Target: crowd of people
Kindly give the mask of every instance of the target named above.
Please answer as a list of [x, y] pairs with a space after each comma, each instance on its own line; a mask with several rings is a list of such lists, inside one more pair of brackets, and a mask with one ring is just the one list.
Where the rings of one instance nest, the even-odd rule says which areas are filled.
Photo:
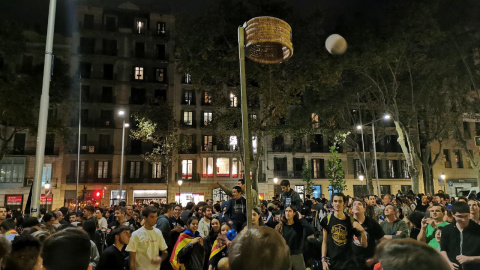
[[[281, 181], [282, 193], [269, 200], [258, 201], [251, 213], [247, 213], [244, 181], [240, 178], [238, 185], [229, 190], [230, 200], [214, 202], [210, 199], [196, 204], [190, 202], [184, 207], [175, 203], [159, 205], [155, 202], [139, 205], [128, 205], [124, 202], [105, 208], [87, 205], [81, 209], [60, 208], [56, 211], [48, 212], [43, 209], [38, 217], [29, 216], [21, 211], [0, 207], [0, 269], [21, 269], [120, 270], [181, 269], [192, 270], [301, 269], [344, 270], [448, 269], [479, 270], [480, 266], [480, 216], [478, 200], [474, 194], [466, 198], [452, 198], [440, 191], [435, 195], [425, 194], [403, 193], [353, 197], [345, 196], [341, 193], [333, 193], [328, 199], [322, 194], [320, 198], [313, 198], [307, 195], [304, 200], [291, 188], [288, 180]], [[251, 219], [251, 226], [247, 226], [247, 219]]]

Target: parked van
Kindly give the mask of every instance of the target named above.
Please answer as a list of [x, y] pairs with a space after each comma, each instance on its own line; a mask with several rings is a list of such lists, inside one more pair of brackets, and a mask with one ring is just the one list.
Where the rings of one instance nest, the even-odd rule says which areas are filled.
[[468, 198], [471, 194], [475, 194], [475, 195], [479, 193], [479, 187], [471, 187], [473, 188], [466, 189], [459, 191], [458, 192], [458, 197], [463, 197]]

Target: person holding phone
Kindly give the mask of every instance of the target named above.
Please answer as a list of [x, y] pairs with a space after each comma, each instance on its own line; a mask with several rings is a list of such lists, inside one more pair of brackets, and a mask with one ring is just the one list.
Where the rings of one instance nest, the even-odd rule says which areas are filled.
[[440, 247], [440, 243], [436, 240], [435, 235], [435, 230], [440, 227], [443, 227], [449, 225], [449, 223], [444, 221], [445, 207], [442, 205], [436, 203], [428, 209], [429, 216], [422, 219], [420, 234], [416, 237], [418, 241], [425, 242], [429, 245], [435, 249], [437, 249]]

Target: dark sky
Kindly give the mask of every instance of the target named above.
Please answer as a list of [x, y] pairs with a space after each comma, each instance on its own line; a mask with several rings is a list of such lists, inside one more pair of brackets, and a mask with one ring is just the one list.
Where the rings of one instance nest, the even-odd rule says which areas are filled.
[[[48, 19], [48, 12], [49, 0], [16, 0], [12, 1], [0, 0], [0, 19], [4, 19], [9, 21], [16, 22], [27, 27], [31, 27], [41, 32], [46, 32], [46, 27]], [[149, 6], [153, 5], [155, 9], [169, 12], [173, 9], [178, 13], [185, 13], [195, 15], [199, 15], [204, 12], [213, 0], [133, 0], [129, 2], [141, 5], [144, 4]], [[74, 6], [75, 0], [57, 0], [56, 22], [55, 31], [66, 35], [71, 31], [73, 22]], [[308, 12], [313, 10], [321, 0], [285, 0], [302, 12]], [[101, 0], [119, 4], [128, 1], [122, 0]]]

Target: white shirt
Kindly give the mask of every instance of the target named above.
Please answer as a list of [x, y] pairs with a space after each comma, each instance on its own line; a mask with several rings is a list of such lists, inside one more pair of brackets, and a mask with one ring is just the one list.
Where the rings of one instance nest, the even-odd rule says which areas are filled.
[[210, 220], [208, 220], [208, 223], [206, 222], [204, 218], [203, 218], [199, 221], [198, 230], [198, 231], [201, 237], [205, 237], [209, 235], [210, 231]]
[[159, 251], [163, 251], [167, 249], [167, 246], [161, 231], [155, 227], [151, 230], [147, 230], [144, 226], [132, 233], [130, 241], [127, 247], [126, 246], [126, 251], [136, 253], [136, 257], [135, 261], [136, 269], [143, 270], [156, 270], [160, 269], [160, 265], [152, 263], [153, 259], [159, 256]]
[[105, 217], [102, 217], [102, 218], [98, 220], [98, 225], [101, 230], [106, 230], [108, 226], [107, 219], [106, 221]]

